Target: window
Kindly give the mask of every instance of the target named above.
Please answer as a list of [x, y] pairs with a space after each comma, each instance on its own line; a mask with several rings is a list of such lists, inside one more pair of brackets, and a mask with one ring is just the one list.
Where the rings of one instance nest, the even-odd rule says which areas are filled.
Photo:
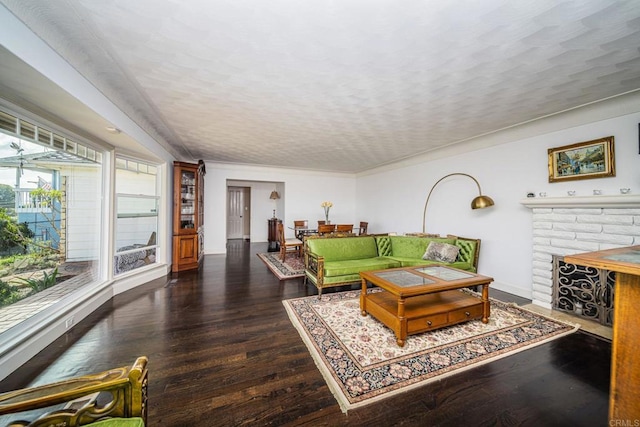
[[0, 238], [0, 342], [7, 343], [6, 334], [19, 334], [47, 323], [76, 299], [74, 295], [102, 282], [101, 253], [102, 184], [103, 180], [102, 152], [91, 146], [89, 142], [73, 139], [59, 131], [42, 127], [35, 120], [22, 118], [5, 111], [0, 111], [0, 220], [2, 224]]
[[156, 256], [158, 225], [158, 214], [159, 200], [157, 167], [140, 161], [118, 157], [116, 157], [116, 212], [114, 269], [114, 275], [118, 275], [156, 262]]

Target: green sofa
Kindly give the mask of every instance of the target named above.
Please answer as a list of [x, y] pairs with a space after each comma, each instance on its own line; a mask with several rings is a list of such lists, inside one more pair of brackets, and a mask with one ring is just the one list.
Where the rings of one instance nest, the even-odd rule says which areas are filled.
[[[342, 237], [309, 236], [305, 240], [304, 256], [305, 264], [305, 281], [309, 281], [317, 287], [320, 296], [323, 288], [357, 283], [361, 281], [359, 272], [392, 268], [440, 264], [473, 272], [477, 271], [480, 243], [480, 239], [472, 239], [449, 235], [445, 237], [429, 235], [407, 235], [403, 236], [367, 235], [368, 236]], [[430, 242], [446, 243], [458, 247], [459, 251], [455, 262], [447, 262], [422, 259]]]

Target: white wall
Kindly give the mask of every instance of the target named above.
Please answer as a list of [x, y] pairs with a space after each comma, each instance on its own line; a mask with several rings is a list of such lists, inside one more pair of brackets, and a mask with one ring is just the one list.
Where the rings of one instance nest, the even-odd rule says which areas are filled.
[[[630, 187], [635, 194], [640, 193], [640, 165], [638, 125], [640, 121], [640, 96], [632, 95], [527, 125], [526, 131], [509, 131], [484, 137], [477, 145], [485, 147], [475, 151], [438, 159], [407, 162], [407, 164], [362, 174], [357, 178], [356, 215], [370, 220], [370, 232], [394, 231], [400, 233], [420, 231], [425, 200], [432, 185], [444, 175], [455, 172], [465, 172], [477, 178], [484, 193], [494, 198], [495, 206], [487, 209], [471, 211], [469, 204], [477, 194], [477, 186], [467, 177], [453, 177], [441, 182], [432, 194], [427, 213], [427, 232], [455, 234], [482, 239], [479, 272], [496, 279], [492, 287], [530, 298], [532, 287], [532, 211], [519, 204], [528, 192], [547, 192], [549, 197], [566, 195], [566, 190], [575, 190], [578, 195], [591, 195], [593, 189], [600, 189], [605, 194], [619, 194], [620, 187]], [[595, 139], [611, 135], [615, 137], [616, 177], [552, 183], [548, 182], [548, 160], [547, 149]], [[533, 135], [504, 141], [507, 137], [526, 133]], [[568, 127], [560, 130], [563, 120]]]
[[[294, 220], [307, 219], [311, 224], [318, 220], [324, 219], [324, 212], [320, 205], [325, 200], [333, 201], [334, 205], [330, 212], [330, 221], [337, 223], [356, 223], [361, 220], [355, 216], [355, 175], [338, 173], [327, 173], [288, 169], [245, 166], [206, 162], [205, 191], [205, 239], [204, 248], [205, 254], [226, 253], [226, 190], [229, 180], [233, 185], [251, 187], [251, 230], [250, 241], [255, 242], [266, 242], [268, 238], [267, 220], [272, 217], [274, 206], [277, 206], [277, 217], [282, 219], [288, 237], [293, 237], [293, 231], [286, 228], [293, 225]], [[282, 198], [275, 203], [268, 198], [275, 185]]]

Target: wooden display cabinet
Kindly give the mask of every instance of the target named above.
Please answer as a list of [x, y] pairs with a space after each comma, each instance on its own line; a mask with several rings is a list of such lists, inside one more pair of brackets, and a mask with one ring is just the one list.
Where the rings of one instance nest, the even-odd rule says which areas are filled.
[[173, 249], [172, 272], [177, 272], [198, 269], [202, 261], [204, 229], [204, 211], [203, 207], [204, 195], [204, 164], [201, 160], [198, 164], [179, 162], [174, 162], [174, 197], [173, 226]]

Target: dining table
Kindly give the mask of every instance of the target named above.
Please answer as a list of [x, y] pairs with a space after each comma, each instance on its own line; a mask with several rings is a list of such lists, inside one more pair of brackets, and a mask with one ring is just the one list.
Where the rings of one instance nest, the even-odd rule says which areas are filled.
[[[318, 229], [316, 228], [302, 227], [295, 227], [289, 226], [288, 228], [292, 230], [294, 230], [296, 238], [303, 241], [305, 236], [314, 235], [318, 234]], [[352, 233], [357, 234], [359, 234], [360, 228], [361, 227], [355, 227], [354, 225], [352, 232]]]
[[310, 235], [317, 234], [318, 231], [317, 228], [301, 227], [288, 227], [295, 231], [296, 238], [297, 238], [302, 241], [305, 236]]

